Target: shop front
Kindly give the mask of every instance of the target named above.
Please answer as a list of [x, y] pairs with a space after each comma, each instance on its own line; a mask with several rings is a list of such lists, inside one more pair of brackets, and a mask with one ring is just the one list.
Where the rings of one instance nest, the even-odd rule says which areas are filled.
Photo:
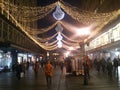
[[11, 52], [7, 51], [9, 52], [5, 52], [1, 50], [0, 51], [0, 72], [3, 71], [11, 69], [12, 63], [12, 61]]

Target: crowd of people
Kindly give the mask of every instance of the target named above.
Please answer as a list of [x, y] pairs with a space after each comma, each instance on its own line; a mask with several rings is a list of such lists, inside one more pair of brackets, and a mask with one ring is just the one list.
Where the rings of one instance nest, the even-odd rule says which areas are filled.
[[118, 73], [118, 67], [120, 64], [120, 60], [118, 58], [114, 58], [112, 61], [109, 57], [106, 61], [103, 57], [102, 59], [95, 59], [93, 63], [94, 68], [96, 69], [98, 73], [100, 72], [107, 73], [110, 78], [111, 78], [113, 74], [117, 75]]
[[[54, 73], [52, 72], [54, 72], [54, 68], [56, 68], [56, 66], [59, 66], [61, 70], [62, 73], [66, 73], [69, 72], [75, 75], [79, 68], [81, 70], [82, 69], [84, 74], [83, 75], [89, 78], [90, 78], [90, 69], [92, 70], [96, 70], [98, 73], [103, 72], [103, 73], [107, 73], [107, 74], [111, 79], [114, 72], [116, 75], [118, 72], [118, 67], [120, 63], [120, 60], [116, 58], [113, 59], [115, 60], [111, 60], [109, 57], [106, 61], [104, 58], [100, 59], [94, 59], [93, 61], [89, 59], [88, 55], [87, 57], [83, 58], [85, 60], [82, 60], [82, 65], [80, 60], [77, 61], [78, 65], [78, 67], [75, 63], [77, 62], [75, 62], [75, 58], [71, 57], [64, 59], [64, 61], [60, 61], [59, 63], [57, 62], [55, 62], [48, 60], [44, 62], [43, 61], [41, 62], [35, 61], [31, 64], [27, 60], [27, 62], [18, 63], [18, 62], [12, 66], [12, 71], [16, 73], [16, 77], [17, 77], [19, 81], [25, 74], [26, 70], [28, 70], [30, 66], [31, 65], [32, 67], [36, 78], [38, 75], [39, 69], [42, 68], [44, 70], [46, 79], [47, 85], [51, 85], [52, 81], [52, 77]], [[77, 66], [78, 68], [76, 68]]]
[[43, 63], [44, 62], [41, 62], [35, 61], [31, 63], [27, 61], [28, 62], [25, 61], [20, 63], [18, 62], [14, 64], [13, 63], [12, 69], [13, 73], [14, 71], [18, 80], [19, 80], [24, 77], [24, 76], [26, 72], [29, 68], [31, 65], [33, 72], [34, 70], [35, 77], [39, 76], [38, 75], [38, 74], [40, 67], [43, 68], [43, 69], [45, 73], [46, 81], [49, 86], [52, 82], [53, 70], [53, 64], [55, 69], [55, 66], [56, 68], [55, 63], [54, 65], [51, 61], [50, 63], [50, 60], [47, 60], [47, 61]]
[[27, 62], [23, 62], [21, 63], [17, 62], [12, 65], [12, 71], [16, 73], [16, 77], [18, 78], [18, 80], [22, 79], [20, 78], [23, 77], [25, 73], [25, 71], [29, 69], [29, 65], [30, 65], [28, 61]]
[[120, 66], [120, 59], [116, 58], [115, 57], [112, 61], [111, 58], [105, 59], [103, 58], [99, 59], [95, 58], [94, 60], [90, 60], [88, 56], [86, 56], [82, 59], [76, 60], [75, 58], [71, 57], [66, 58], [64, 61], [64, 64], [62, 61], [61, 66], [62, 71], [64, 66], [66, 67], [66, 73], [70, 73], [74, 75], [77, 75], [77, 72], [80, 72], [80, 75], [86, 75], [89, 79], [90, 77], [90, 73], [92, 70], [96, 70], [99, 74], [101, 72], [106, 74], [109, 78], [112, 78], [113, 75], [118, 75], [118, 66]]

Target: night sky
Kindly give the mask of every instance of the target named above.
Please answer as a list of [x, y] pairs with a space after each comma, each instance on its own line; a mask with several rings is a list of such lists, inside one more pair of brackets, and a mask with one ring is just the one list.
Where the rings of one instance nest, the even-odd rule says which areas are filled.
[[[47, 27], [51, 25], [57, 21], [53, 18], [52, 13], [55, 11], [52, 12], [48, 15], [40, 20], [38, 20], [38, 28], [41, 27]], [[81, 23], [79, 23], [71, 18], [70, 16], [65, 13], [65, 17], [60, 21], [63, 21], [67, 23], [71, 23], [70, 24], [75, 26], [78, 27], [81, 25], [84, 25]], [[38, 6], [45, 6], [55, 2], [59, 0], [38, 0]], [[47, 31], [49, 32], [44, 33], [45, 34], [44, 37], [46, 37], [54, 35], [56, 32], [55, 28], [52, 28], [54, 29]], [[65, 31], [65, 27], [63, 31], [64, 34], [69, 36], [73, 34], [72, 33], [67, 31], [66, 29]], [[41, 36], [41, 34], [37, 35], [40, 37], [43, 37], [43, 33]], [[70, 1], [72, 0], [68, 0], [66, 1]]]
[[39, 6], [43, 6], [48, 5], [57, 1], [59, 0], [37, 0], [38, 7]]
[[[57, 1], [60, 1], [58, 0], [37, 0], [37, 5], [39, 6], [43, 6], [48, 5]], [[80, 4], [82, 4], [82, 0], [64, 0], [62, 1], [69, 2], [70, 5], [71, 3], [71, 5], [79, 7], [83, 5]]]

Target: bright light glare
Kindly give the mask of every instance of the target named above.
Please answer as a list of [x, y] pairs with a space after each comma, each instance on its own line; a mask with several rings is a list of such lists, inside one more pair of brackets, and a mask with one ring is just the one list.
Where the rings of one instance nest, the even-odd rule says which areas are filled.
[[88, 28], [84, 28], [78, 29], [76, 31], [77, 35], [89, 35], [90, 33], [90, 28], [86, 27]]
[[62, 42], [60, 41], [57, 42], [59, 48], [63, 47], [62, 46]]
[[119, 52], [115, 52], [115, 55], [118, 56], [119, 54]]
[[76, 49], [80, 48], [80, 46], [76, 46]]
[[74, 48], [73, 47], [69, 47], [69, 50], [74, 50]]
[[68, 50], [65, 54], [65, 57], [68, 57], [70, 53]]
[[120, 66], [118, 66], [118, 73], [119, 77], [118, 75], [119, 79], [119, 83], [120, 81]]

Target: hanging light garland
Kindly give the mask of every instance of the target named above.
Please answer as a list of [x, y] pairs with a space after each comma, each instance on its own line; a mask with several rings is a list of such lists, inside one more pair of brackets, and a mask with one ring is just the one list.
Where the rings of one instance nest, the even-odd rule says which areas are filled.
[[70, 46], [63, 44], [63, 48], [67, 50], [69, 50], [71, 46]]
[[57, 22], [56, 22], [50, 26], [44, 28], [36, 29], [32, 28], [27, 26], [28, 27], [25, 27], [28, 32], [35, 35], [38, 34], [42, 34], [49, 31], [56, 26], [59, 22], [58, 20]]
[[49, 42], [47, 45], [51, 46], [56, 44], [58, 41], [56, 40], [52, 42]]
[[[58, 23], [55, 29], [57, 31], [58, 35], [56, 38], [58, 40], [57, 44], [60, 49], [62, 46], [62, 41], [63, 37], [62, 37], [61, 33], [63, 30], [63, 28], [60, 23]], [[57, 20], [62, 20], [64, 18], [65, 14], [61, 9], [59, 5], [58, 6], [57, 4], [56, 9], [53, 13], [53, 17]]]
[[34, 39], [35, 37], [38, 41], [39, 39], [39, 42], [45, 42], [49, 41], [55, 37], [56, 35], [57, 37], [57, 33], [55, 33], [55, 34], [46, 38], [41, 38], [37, 36], [34, 36]]
[[80, 43], [75, 42], [74, 43], [63, 40], [61, 41], [67, 45], [72, 46], [78, 46], [79, 44]]
[[42, 48], [46, 50], [54, 50], [58, 48], [57, 45], [53, 46], [52, 47], [48, 46], [47, 47], [43, 45], [41, 45]]
[[3, 8], [10, 11], [10, 12], [16, 19], [17, 21], [19, 18], [19, 21], [28, 22], [34, 21], [42, 18], [49, 14], [55, 7], [57, 4], [56, 11], [60, 13], [54, 14], [52, 14], [56, 17], [55, 18], [59, 20], [58, 18], [60, 17], [58, 16], [64, 16], [63, 12], [60, 7], [61, 6], [64, 11], [68, 13], [66, 14], [68, 14], [73, 18], [76, 20], [85, 24], [90, 24], [94, 22], [100, 22], [98, 23], [109, 20], [110, 17], [114, 15], [116, 11], [114, 11], [110, 13], [98, 13], [90, 12], [78, 9], [77, 7], [74, 7], [67, 3], [63, 1], [59, 1], [59, 5], [58, 6], [58, 2], [51, 4], [47, 6], [41, 7], [32, 7], [20, 6], [16, 6], [7, 1], [3, 1], [2, 5], [0, 6], [4, 6]]
[[71, 5], [63, 1], [61, 1], [59, 2], [63, 10], [74, 19], [81, 23], [82, 21], [83, 24], [87, 24], [87, 25], [95, 23], [101, 23], [105, 21], [108, 21], [110, 17], [111, 18], [114, 14], [115, 16], [116, 11], [115, 11], [108, 13], [96, 13], [87, 11], [81, 10], [76, 7], [74, 7]]
[[17, 6], [13, 4], [8, 1], [3, 1], [2, 5], [3, 7], [2, 8], [10, 12], [15, 19], [19, 21], [25, 22], [29, 22], [36, 21], [36, 20], [44, 18], [46, 16], [51, 12], [52, 12], [56, 5], [56, 3], [55, 3], [42, 7], [38, 6], [40, 7], [33, 7], [21, 6]]
[[[49, 5], [45, 7], [30, 7], [20, 6], [16, 6], [7, 1], [2, 0], [4, 1], [1, 3], [0, 1], [0, 8], [8, 14], [9, 14], [10, 20], [24, 32], [25, 32], [26, 35], [41, 47], [46, 50], [53, 50], [58, 48], [58, 43], [59, 45], [59, 47], [68, 48], [73, 43], [70, 43], [67, 41], [74, 42], [77, 43], [83, 41], [81, 40], [73, 40], [68, 37], [62, 33], [63, 28], [62, 28], [61, 24], [56, 23], [57, 27], [56, 28], [54, 28], [58, 30], [56, 34], [50, 37], [46, 38], [42, 40], [42, 38], [39, 38], [35, 35], [37, 34], [47, 32], [51, 28], [55, 26], [55, 25], [42, 29], [40, 32], [35, 31], [35, 32], [33, 31], [34, 34], [32, 34], [32, 31], [28, 31], [33, 29], [30, 28], [32, 27], [25, 28], [21, 23], [26, 22], [31, 22], [40, 19], [44, 18], [47, 15], [54, 9], [56, 5], [57, 5], [56, 10], [54, 10], [58, 13], [54, 13], [53, 17], [57, 20], [59, 21], [63, 19], [65, 14], [62, 10], [63, 9], [67, 14], [68, 14], [74, 19], [78, 21], [86, 24], [90, 24], [94, 22], [102, 23], [103, 21], [107, 21], [95, 30], [98, 32], [102, 27], [115, 18], [119, 15], [120, 15], [120, 10], [109, 13], [96, 13], [96, 14], [91, 12], [87, 12], [82, 10], [78, 10], [76, 7], [72, 7], [72, 6], [62, 1], [59, 5], [57, 4], [56, 3]], [[51, 42], [46, 45], [44, 42], [50, 40], [56, 36], [57, 35], [59, 36], [55, 38], [59, 39], [52, 42]], [[67, 39], [69, 41], [62, 40], [63, 38], [63, 37]], [[30, 29], [28, 30], [27, 30], [28, 28]], [[75, 44], [76, 46], [78, 45], [76, 44]], [[62, 7], [62, 9], [61, 8], [59, 7]], [[49, 38], [51, 39], [48, 39]], [[63, 42], [65, 43], [62, 43]]]
[[[42, 43], [38, 42], [34, 37], [35, 36], [31, 36], [28, 32], [27, 33], [25, 29], [24, 31], [24, 29], [16, 20], [10, 13], [9, 15], [11, 19], [12, 21], [13, 19], [14, 24], [18, 26], [25, 34], [37, 44], [41, 47], [46, 50], [53, 50], [57, 48], [57, 45], [52, 46], [50, 47], [46, 46]], [[9, 13], [7, 10], [6, 13]]]
[[61, 33], [62, 36], [71, 42], [77, 42], [75, 43], [83, 42], [83, 40], [75, 40], [71, 39], [65, 35], [66, 34]]

